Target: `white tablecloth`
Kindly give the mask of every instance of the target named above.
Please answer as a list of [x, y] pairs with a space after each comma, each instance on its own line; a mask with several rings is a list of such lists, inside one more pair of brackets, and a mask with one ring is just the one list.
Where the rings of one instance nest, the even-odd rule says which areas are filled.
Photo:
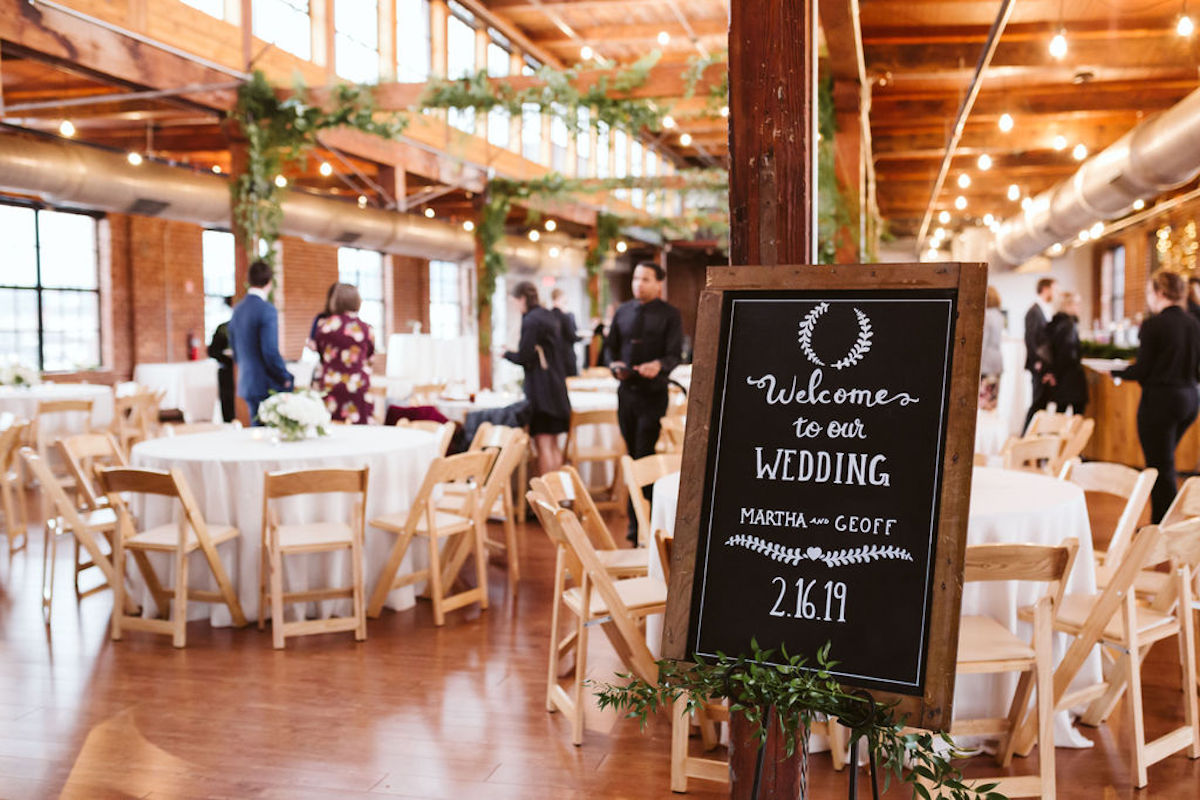
[[1020, 435], [1024, 430], [1024, 420], [1032, 400], [1032, 387], [1030, 373], [1024, 369], [1025, 355], [1024, 339], [1006, 336], [1002, 343], [1002, 354], [1004, 367], [999, 384], [996, 413], [1005, 429], [1005, 435]]
[[63, 415], [54, 432], [73, 433], [85, 432], [91, 427], [106, 427], [111, 423], [113, 414], [113, 393], [110, 387], [98, 384], [60, 383], [43, 383], [29, 388], [0, 386], [0, 412], [9, 412], [20, 418], [32, 420], [36, 417], [38, 402], [74, 399], [84, 399], [93, 401], [91, 420], [84, 419], [82, 414]]
[[[1042, 475], [991, 468], [974, 469], [968, 530], [969, 545], [1001, 542], [1057, 545], [1071, 536], [1079, 539], [1079, 551], [1065, 591], [1072, 593], [1096, 592], [1092, 538], [1084, 494], [1078, 486]], [[963, 595], [962, 614], [991, 616], [1027, 640], [1032, 636], [1031, 626], [1016, 619], [1019, 608], [1034, 604], [1044, 590], [1044, 584], [998, 582], [966, 584]], [[1016, 685], [1016, 675], [961, 675], [956, 679], [954, 715], [966, 718], [1006, 716]], [[651, 519], [652, 529], [674, 530], [678, 495], [679, 473], [663, 477], [655, 483]], [[1092, 744], [1075, 730], [1066, 711], [1055, 718], [1056, 746], [1087, 747]], [[1102, 680], [1099, 652], [1092, 653], [1072, 685], [1088, 685]], [[661, 614], [647, 619], [647, 640], [655, 654], [660, 650], [662, 626]], [[1055, 664], [1062, 658], [1071, 639], [1059, 634], [1055, 641]], [[655, 548], [650, 553], [650, 575], [662, 577], [663, 573]]]
[[479, 386], [479, 357], [477, 340], [474, 336], [442, 339], [423, 334], [393, 334], [387, 340], [386, 377], [408, 380], [415, 384], [444, 383], [461, 385], [467, 392], [477, 390]]
[[206, 360], [163, 363], [140, 363], [135, 367], [133, 378], [135, 382], [153, 391], [163, 391], [165, 395], [162, 404], [163, 408], [181, 409], [187, 422], [210, 421], [214, 418], [214, 408], [218, 401], [218, 384], [217, 373], [219, 365], [215, 360]]
[[1008, 420], [1001, 416], [998, 411], [982, 411], [977, 412], [977, 420], [975, 434], [975, 453], [986, 455], [990, 457], [999, 455], [1009, 435]]
[[[335, 425], [330, 437], [301, 442], [273, 443], [264, 427], [156, 439], [136, 444], [130, 457], [134, 466], [160, 469], [179, 468], [186, 478], [207, 521], [234, 525], [242, 533], [239, 539], [218, 548], [248, 619], [257, 619], [263, 476], [266, 471], [321, 468], [370, 468], [366, 519], [407, 509], [435, 455], [436, 443], [434, 435], [414, 429]], [[317, 586], [348, 585], [350, 573], [348, 553], [292, 556], [284, 560], [285, 588], [291, 592]], [[349, 519], [352, 501], [347, 495], [307, 495], [276, 501], [283, 524]], [[367, 526], [364, 552], [367, 598], [396, 537]], [[142, 525], [151, 526], [170, 521], [179, 504], [148, 497], [143, 508], [134, 508]], [[194, 604], [189, 617], [209, 617], [214, 625], [230, 625], [230, 615], [223, 605]], [[190, 572], [193, 587], [215, 589], [215, 582], [198, 554]], [[414, 605], [414, 586], [392, 591], [386, 604], [399, 610]], [[146, 608], [154, 606], [139, 576], [131, 569], [132, 581]], [[322, 615], [347, 612], [348, 600], [322, 607]], [[165, 574], [165, 557], [157, 560], [160, 578]], [[401, 571], [408, 570], [411, 550]]]

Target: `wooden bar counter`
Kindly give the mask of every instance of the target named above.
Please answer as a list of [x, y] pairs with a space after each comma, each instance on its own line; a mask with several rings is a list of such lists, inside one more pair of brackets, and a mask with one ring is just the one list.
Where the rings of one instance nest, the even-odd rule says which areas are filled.
[[[1096, 424], [1093, 434], [1083, 453], [1084, 459], [1120, 463], [1139, 468], [1145, 465], [1137, 433], [1136, 416], [1141, 393], [1140, 387], [1135, 381], [1121, 380], [1118, 386], [1109, 374], [1090, 368], [1084, 359], [1089, 393], [1089, 403], [1085, 415], [1094, 419]], [[1185, 433], [1176, 451], [1176, 467], [1182, 473], [1191, 473], [1200, 470], [1200, 426], [1194, 423]]]

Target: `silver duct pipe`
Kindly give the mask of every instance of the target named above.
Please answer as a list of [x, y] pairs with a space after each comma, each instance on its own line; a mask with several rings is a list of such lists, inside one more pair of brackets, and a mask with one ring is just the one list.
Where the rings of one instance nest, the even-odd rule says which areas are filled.
[[[36, 195], [52, 203], [101, 211], [154, 216], [211, 227], [230, 227], [230, 197], [228, 181], [219, 177], [148, 161], [134, 167], [122, 155], [79, 144], [11, 135], [0, 137], [0, 190]], [[414, 215], [376, 209], [361, 209], [352, 203], [286, 190], [283, 194], [281, 233], [308, 240], [429, 259], [461, 261], [474, 257], [474, 236], [455, 225]], [[501, 249], [511, 266], [535, 270], [541, 260], [540, 248], [522, 237], [507, 237]]]
[[1011, 266], [1019, 265], [1056, 243], [1065, 243], [1096, 222], [1117, 218], [1128, 212], [1137, 199], [1147, 199], [1191, 181], [1200, 171], [1200, 90], [1196, 90], [1167, 111], [1141, 123], [1103, 151], [1084, 162], [1073, 176], [1034, 198], [1028, 210], [1001, 223], [993, 248], [991, 262]]

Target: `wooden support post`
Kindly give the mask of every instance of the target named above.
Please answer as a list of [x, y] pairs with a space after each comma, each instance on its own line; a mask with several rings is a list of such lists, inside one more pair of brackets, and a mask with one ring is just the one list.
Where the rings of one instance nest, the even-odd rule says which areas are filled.
[[[479, 302], [478, 289], [475, 301], [478, 322], [477, 337], [479, 348], [479, 380], [481, 389], [492, 389], [492, 310], [490, 304], [485, 305]], [[475, 241], [475, 253], [476, 287], [483, 284], [486, 268], [483, 247], [476, 234]], [[482, 195], [476, 195], [473, 202], [477, 220], [484, 199]]]
[[735, 266], [815, 263], [815, 76], [816, 24], [814, 0], [771, 2], [764, 0], [733, 0], [731, 4], [729, 42], [730, 128], [730, 260]]

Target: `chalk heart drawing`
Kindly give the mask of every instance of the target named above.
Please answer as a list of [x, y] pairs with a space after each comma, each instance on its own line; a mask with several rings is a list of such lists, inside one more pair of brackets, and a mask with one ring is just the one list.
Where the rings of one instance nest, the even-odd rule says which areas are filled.
[[799, 328], [798, 339], [801, 350], [809, 361], [820, 367], [830, 366], [838, 371], [857, 365], [871, 349], [873, 334], [872, 324], [868, 316], [858, 308], [853, 309], [859, 325], [858, 336], [849, 351], [841, 358], [827, 365], [814, 350], [812, 346], [812, 337], [818, 322], [829, 311], [829, 303], [821, 302], [802, 319]]

